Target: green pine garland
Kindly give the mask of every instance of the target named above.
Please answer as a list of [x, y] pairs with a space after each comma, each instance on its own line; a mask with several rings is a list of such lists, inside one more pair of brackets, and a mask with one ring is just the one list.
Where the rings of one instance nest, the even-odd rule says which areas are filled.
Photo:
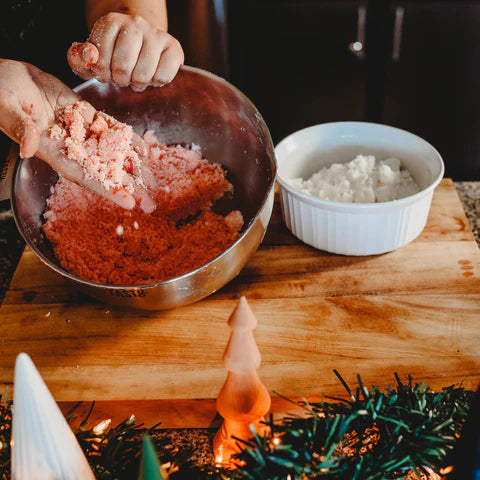
[[[172, 449], [166, 440], [155, 442], [161, 463], [167, 466], [170, 480], [197, 479], [228, 480], [286, 480], [320, 479], [339, 480], [391, 480], [405, 478], [428, 478], [428, 468], [439, 474], [449, 463], [449, 456], [461, 431], [475, 393], [458, 386], [449, 386], [436, 393], [422, 383], [413, 383], [411, 378], [404, 384], [396, 374], [396, 386], [382, 391], [379, 387], [365, 388], [359, 375], [356, 391], [352, 391], [340, 375], [335, 372], [347, 391], [349, 399], [328, 398], [328, 401], [310, 404], [306, 401], [295, 403], [305, 408], [305, 416], [284, 418], [280, 423], [275, 423], [271, 417], [267, 423], [270, 431], [262, 437], [253, 432], [251, 441], [237, 440], [243, 449], [235, 458], [237, 469], [219, 468], [213, 461], [206, 465], [196, 464], [193, 449]], [[88, 423], [90, 412], [74, 432], [94, 471], [98, 480], [129, 479], [137, 478], [142, 447], [142, 437], [147, 434], [155, 440], [156, 425], [149, 429], [136, 424], [133, 417], [99, 435]], [[10, 480], [11, 403], [5, 398], [0, 404], [0, 480]]]
[[[232, 479], [285, 479], [289, 475], [294, 479], [308, 478], [313, 479], [375, 480], [403, 478], [413, 470], [421, 478], [420, 473], [428, 475], [427, 466], [437, 473], [448, 464], [448, 454], [453, 448], [467, 414], [474, 393], [453, 386], [445, 388], [439, 393], [435, 393], [421, 383], [413, 385], [410, 377], [406, 385], [397, 377], [397, 387], [383, 392], [377, 387], [367, 390], [358, 376], [358, 390], [354, 394], [336, 372], [351, 398], [347, 400], [338, 399], [333, 403], [304, 404], [309, 414], [307, 419], [287, 418], [279, 428], [270, 422], [271, 434], [265, 438], [256, 437], [245, 445], [249, 447], [239, 455], [239, 459], [245, 466], [238, 469]], [[281, 443], [277, 446], [272, 446], [272, 436], [279, 436]]]

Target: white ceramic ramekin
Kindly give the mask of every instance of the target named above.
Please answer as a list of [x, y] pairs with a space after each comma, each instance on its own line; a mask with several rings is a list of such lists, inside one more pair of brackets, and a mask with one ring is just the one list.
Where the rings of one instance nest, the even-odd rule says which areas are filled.
[[[392, 251], [414, 240], [422, 231], [426, 223], [434, 189], [444, 176], [444, 163], [436, 149], [423, 139], [409, 132], [389, 126], [364, 122], [336, 122], [317, 125], [295, 132], [284, 139], [276, 146], [277, 178], [280, 188], [282, 215], [288, 229], [303, 242], [319, 249], [338, 254], [353, 255], [371, 255]], [[360, 155], [372, 155], [381, 160], [391, 157], [400, 159], [403, 168], [408, 169], [422, 190], [416, 194], [394, 201], [369, 204], [335, 202], [314, 197], [294, 189], [284, 180], [299, 177], [306, 179], [321, 168], [336, 163], [344, 163]]]

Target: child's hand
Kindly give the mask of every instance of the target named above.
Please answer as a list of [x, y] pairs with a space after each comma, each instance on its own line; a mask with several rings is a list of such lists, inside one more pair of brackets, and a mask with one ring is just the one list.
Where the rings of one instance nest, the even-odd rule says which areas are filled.
[[78, 101], [79, 97], [58, 79], [29, 64], [11, 60], [0, 59], [0, 129], [9, 137], [20, 145], [20, 154], [24, 159], [35, 155], [39, 148], [41, 136], [54, 121], [56, 109]]
[[70, 48], [67, 55], [70, 66], [77, 75], [86, 80], [94, 77], [102, 82], [112, 81], [121, 87], [130, 86], [137, 91], [143, 91], [148, 85], [161, 86], [172, 81], [184, 61], [184, 55], [180, 43], [173, 37], [166, 32], [158, 29], [140, 16], [133, 16], [117, 13], [108, 13], [96, 21], [89, 36], [88, 42], [80, 43], [74, 43]]
[[[133, 208], [137, 200], [143, 210], [150, 212], [155, 208], [155, 204], [145, 189], [137, 189], [132, 196], [127, 190], [111, 191], [105, 190], [99, 182], [85, 179], [82, 169], [78, 163], [69, 159], [61, 153], [62, 143], [51, 138], [48, 133], [48, 128], [54, 124], [56, 110], [79, 101], [80, 97], [55, 77], [44, 72], [30, 64], [16, 61], [0, 59], [0, 130], [20, 145], [20, 155], [24, 158], [36, 156], [50, 165], [53, 169], [66, 178], [87, 188], [127, 209]], [[91, 121], [96, 113], [93, 106], [89, 105], [83, 114], [86, 121]], [[129, 175], [125, 175], [124, 185], [133, 182]], [[136, 136], [135, 141], [142, 141]], [[147, 170], [148, 166], [141, 166]]]

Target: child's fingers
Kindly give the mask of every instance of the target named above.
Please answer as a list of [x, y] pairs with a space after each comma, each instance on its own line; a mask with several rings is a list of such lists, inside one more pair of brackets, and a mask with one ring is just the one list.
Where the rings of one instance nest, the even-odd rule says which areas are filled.
[[83, 109], [82, 107], [81, 114], [83, 118], [87, 124], [91, 124], [94, 120], [97, 111], [89, 102], [83, 101], [82, 100]]
[[132, 142], [134, 149], [140, 157], [141, 163], [140, 171], [135, 173], [140, 175], [146, 186], [154, 191], [158, 186], [158, 182], [151, 169], [149, 163], [148, 153], [148, 149], [143, 139], [138, 135], [134, 132], [132, 136]]
[[102, 196], [123, 208], [127, 210], [131, 210], [135, 207], [136, 203], [135, 199], [130, 193], [123, 189], [114, 192], [112, 191], [103, 191], [103, 193], [96, 192]]
[[69, 180], [78, 184], [128, 210], [133, 209], [137, 203], [144, 212], [149, 213], [153, 212], [156, 207], [156, 203], [146, 189], [135, 185], [132, 177], [126, 173], [123, 181], [124, 187], [134, 186], [134, 193], [132, 194], [125, 188], [106, 190], [100, 182], [90, 179], [86, 179], [82, 168], [79, 164], [72, 160], [68, 159], [65, 155], [61, 154], [62, 141], [54, 140], [42, 134], [40, 141], [40, 147], [37, 153], [38, 158], [42, 159], [52, 167], [58, 173]]
[[161, 86], [167, 83], [170, 83], [176, 75], [180, 67], [183, 63], [184, 59], [183, 51], [177, 42], [170, 45], [167, 49], [162, 52], [157, 68], [152, 80], [152, 86]]
[[158, 187], [158, 181], [151, 169], [149, 165], [146, 156], [142, 160], [140, 170], [140, 175], [144, 182], [147, 187], [152, 190], [156, 190]]
[[126, 189], [107, 190], [97, 181], [85, 178], [82, 167], [74, 161], [69, 159], [60, 152], [63, 145], [61, 141], [54, 140], [43, 134], [40, 139], [40, 146], [37, 152], [37, 157], [49, 164], [57, 173], [71, 181], [80, 185], [128, 210], [133, 209], [136, 204], [135, 198]]
[[140, 187], [134, 184], [133, 178], [129, 175], [125, 174], [123, 181], [124, 186], [133, 187], [133, 196], [136, 200], [142, 210], [146, 213], [152, 213], [156, 207], [156, 203], [145, 188]]
[[153, 77], [156, 71], [160, 57], [166, 43], [165, 33], [163, 31], [162, 34], [157, 34], [151, 38], [144, 38], [144, 42], [131, 77], [131, 86], [133, 90], [141, 92], [151, 85]]
[[20, 156], [24, 158], [32, 157], [38, 149], [40, 138], [40, 132], [38, 127], [29, 114], [24, 110], [15, 94], [0, 87], [0, 129], [16, 142], [20, 145]]
[[140, 208], [146, 213], [152, 213], [156, 208], [156, 203], [154, 200], [145, 189], [139, 189], [134, 192], [133, 196], [136, 198], [139, 203]]
[[79, 43], [75, 41], [70, 47], [67, 53], [68, 62], [75, 74], [76, 74], [85, 80], [87, 80], [93, 77], [91, 69], [97, 62], [99, 58], [99, 52], [96, 46], [88, 42]]
[[120, 23], [110, 21], [108, 15], [96, 22], [89, 37], [89, 42], [93, 44], [97, 47], [99, 53], [99, 57], [97, 61], [92, 67], [92, 73], [95, 78], [102, 82], [107, 82], [112, 80], [111, 67], [112, 58], [119, 31], [122, 26]]
[[38, 149], [40, 140], [40, 133], [38, 128], [36, 124], [31, 120], [27, 120], [27, 123], [24, 127], [24, 133], [21, 140], [20, 145], [20, 156], [23, 158], [29, 158], [34, 156]]
[[120, 29], [114, 48], [111, 61], [111, 68], [112, 80], [119, 86], [125, 87], [130, 85], [132, 78], [132, 74], [138, 59], [143, 43], [143, 35], [140, 30], [136, 30], [131, 26]]

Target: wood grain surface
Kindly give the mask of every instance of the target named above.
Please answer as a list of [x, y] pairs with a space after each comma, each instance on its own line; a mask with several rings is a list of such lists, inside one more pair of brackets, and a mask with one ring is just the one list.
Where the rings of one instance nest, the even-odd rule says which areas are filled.
[[[351, 257], [330, 254], [313, 249], [294, 238], [284, 226], [277, 203], [263, 244], [237, 278], [209, 298], [188, 306], [164, 312], [140, 312], [111, 307], [89, 298], [39, 261], [29, 249], [25, 250], [0, 311], [0, 384], [12, 386], [15, 356], [24, 350], [31, 356], [57, 401], [68, 402], [97, 400], [101, 409], [130, 414], [135, 402], [146, 412], [168, 415], [166, 426], [208, 426], [214, 417], [214, 400], [225, 379], [222, 356], [229, 334], [227, 321], [241, 295], [245, 295], [258, 320], [255, 336], [263, 359], [259, 374], [269, 391], [291, 396], [341, 395], [345, 392], [332, 371], [337, 369], [348, 382], [355, 383], [357, 374], [361, 374], [365, 384], [385, 386], [394, 382], [394, 373], [425, 381], [434, 388], [460, 382], [468, 388], [477, 388], [480, 377], [480, 254], [452, 181], [446, 178], [436, 189], [427, 226], [419, 238], [397, 251], [377, 256]], [[283, 402], [274, 400], [271, 407], [278, 412], [290, 407]], [[178, 405], [192, 405], [191, 414], [185, 416]]]

